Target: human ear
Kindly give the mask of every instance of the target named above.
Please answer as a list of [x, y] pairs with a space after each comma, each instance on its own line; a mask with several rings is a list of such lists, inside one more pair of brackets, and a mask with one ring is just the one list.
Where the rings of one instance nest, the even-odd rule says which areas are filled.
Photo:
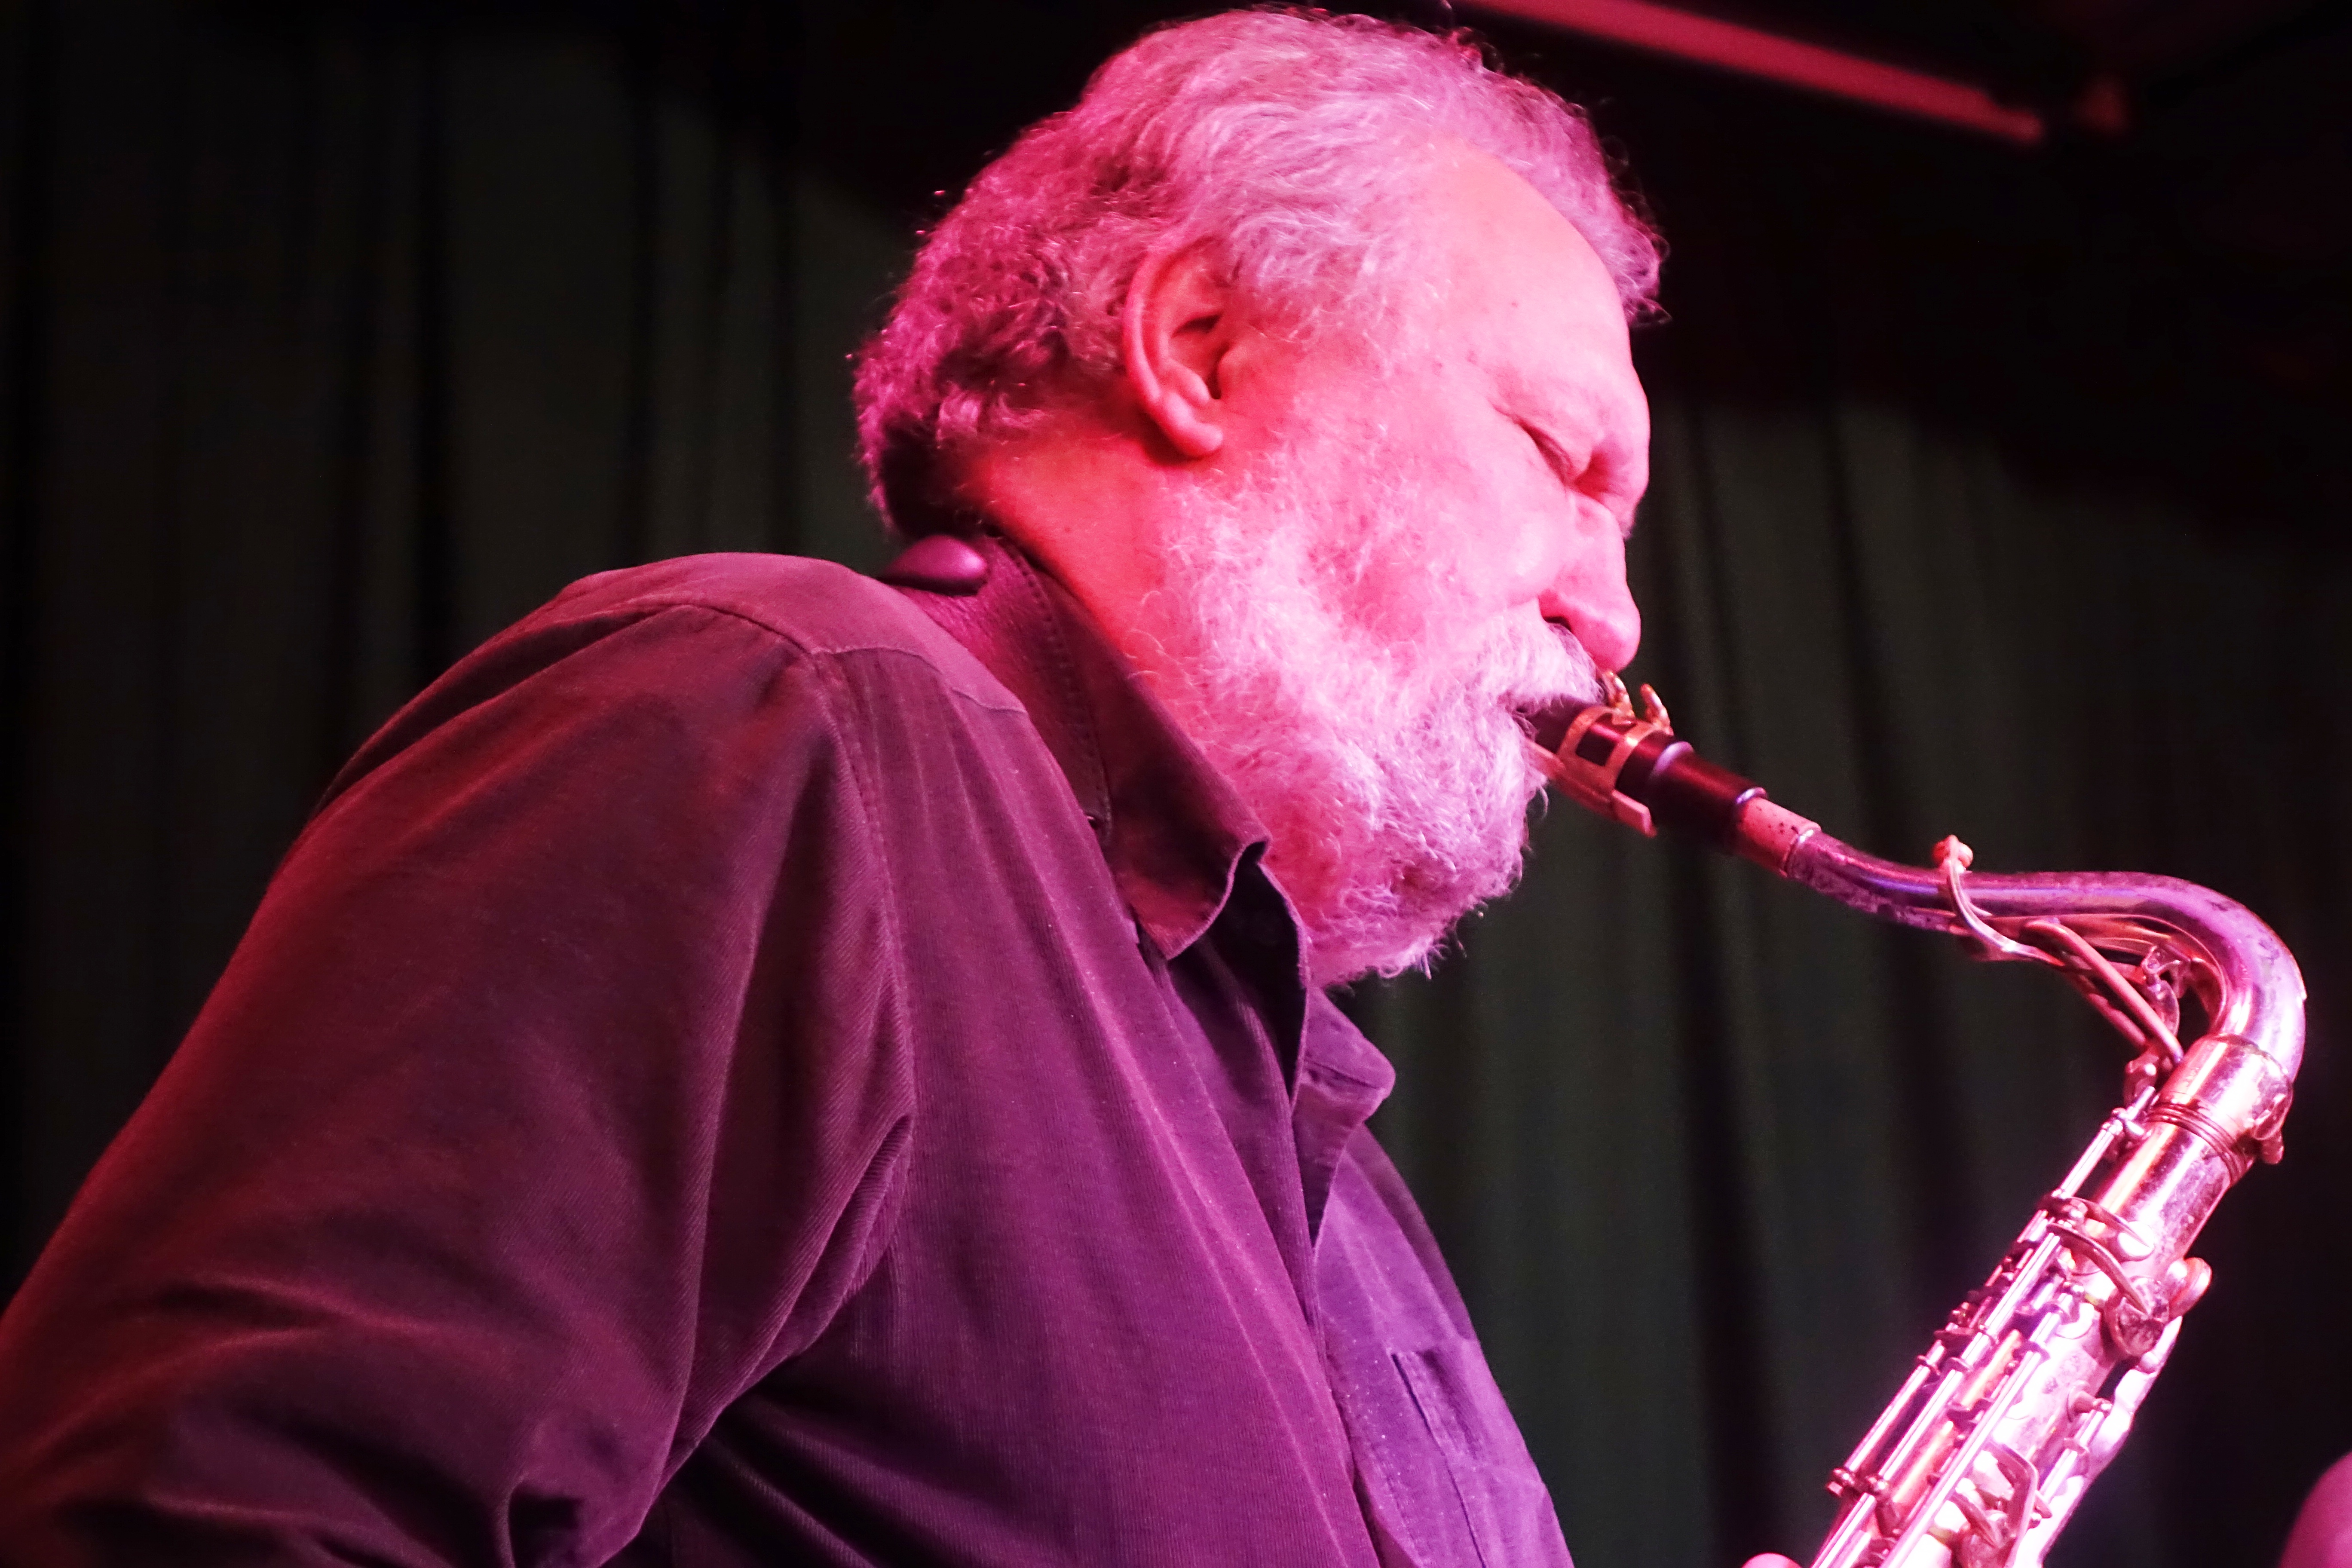
[[1231, 289], [1213, 265], [1205, 244], [1151, 254], [1139, 268], [1128, 293], [1122, 321], [1127, 384], [1146, 416], [1182, 458], [1201, 458], [1218, 451], [1226, 437], [1219, 377], [1221, 365], [1236, 337]]

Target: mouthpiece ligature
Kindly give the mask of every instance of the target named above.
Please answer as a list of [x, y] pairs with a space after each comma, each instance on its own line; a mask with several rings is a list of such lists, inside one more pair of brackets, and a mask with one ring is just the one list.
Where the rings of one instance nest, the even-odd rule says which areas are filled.
[[1790, 854], [1819, 826], [1770, 802], [1764, 787], [1706, 760], [1675, 733], [1666, 706], [1649, 684], [1640, 687], [1640, 715], [1622, 679], [1612, 672], [1604, 675], [1606, 701], [1536, 718], [1533, 737], [1548, 772], [1562, 792], [1579, 804], [1654, 837], [1660, 826], [1786, 876]]

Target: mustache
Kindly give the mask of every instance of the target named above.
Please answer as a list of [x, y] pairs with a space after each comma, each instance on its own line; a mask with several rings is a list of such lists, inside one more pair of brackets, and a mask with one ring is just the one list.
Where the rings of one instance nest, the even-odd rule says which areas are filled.
[[1605, 684], [1597, 663], [1567, 625], [1548, 621], [1545, 626], [1568, 665], [1553, 679], [1538, 683], [1538, 689], [1517, 693], [1511, 710], [1522, 731], [1534, 744], [1547, 752], [1557, 750], [1576, 713], [1605, 700]]

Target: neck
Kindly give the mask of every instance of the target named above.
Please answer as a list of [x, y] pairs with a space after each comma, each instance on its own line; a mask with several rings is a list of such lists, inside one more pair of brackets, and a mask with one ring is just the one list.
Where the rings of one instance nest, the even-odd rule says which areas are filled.
[[963, 489], [976, 506], [1078, 599], [1115, 647], [1135, 661], [1165, 696], [1171, 683], [1190, 685], [1184, 668], [1169, 655], [1164, 540], [1174, 521], [1174, 487], [1188, 481], [1185, 475], [1150, 460], [1130, 438], [1116, 432], [1055, 429], [993, 447], [971, 465]]

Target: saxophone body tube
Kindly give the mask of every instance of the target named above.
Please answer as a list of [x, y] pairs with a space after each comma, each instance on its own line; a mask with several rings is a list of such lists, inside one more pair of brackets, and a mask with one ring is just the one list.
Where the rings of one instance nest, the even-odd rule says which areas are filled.
[[[1610, 701], [1532, 717], [1531, 742], [1561, 794], [1648, 835], [1662, 826], [1747, 859], [1866, 914], [1961, 939], [1982, 955], [2059, 967], [2138, 1047], [2120, 1103], [2059, 1184], [2045, 1196], [1985, 1284], [1959, 1305], [1830, 1485], [1843, 1504], [1812, 1568], [2035, 1568], [2123, 1437], [2211, 1272], [2188, 1250], [2223, 1195], [2256, 1160], [2274, 1163], [2304, 1042], [2304, 986], [2292, 953], [2257, 917], [2221, 894], [2172, 878], [2123, 874], [1970, 875], [1966, 846], [1945, 839], [1933, 869], [1883, 860], [1839, 841], [1749, 782], [1697, 756], [1646, 687], [1642, 714], [1612, 678]], [[2183, 994], [2200, 1005], [2205, 1026], [2187, 1047], [2176, 1036]]]

